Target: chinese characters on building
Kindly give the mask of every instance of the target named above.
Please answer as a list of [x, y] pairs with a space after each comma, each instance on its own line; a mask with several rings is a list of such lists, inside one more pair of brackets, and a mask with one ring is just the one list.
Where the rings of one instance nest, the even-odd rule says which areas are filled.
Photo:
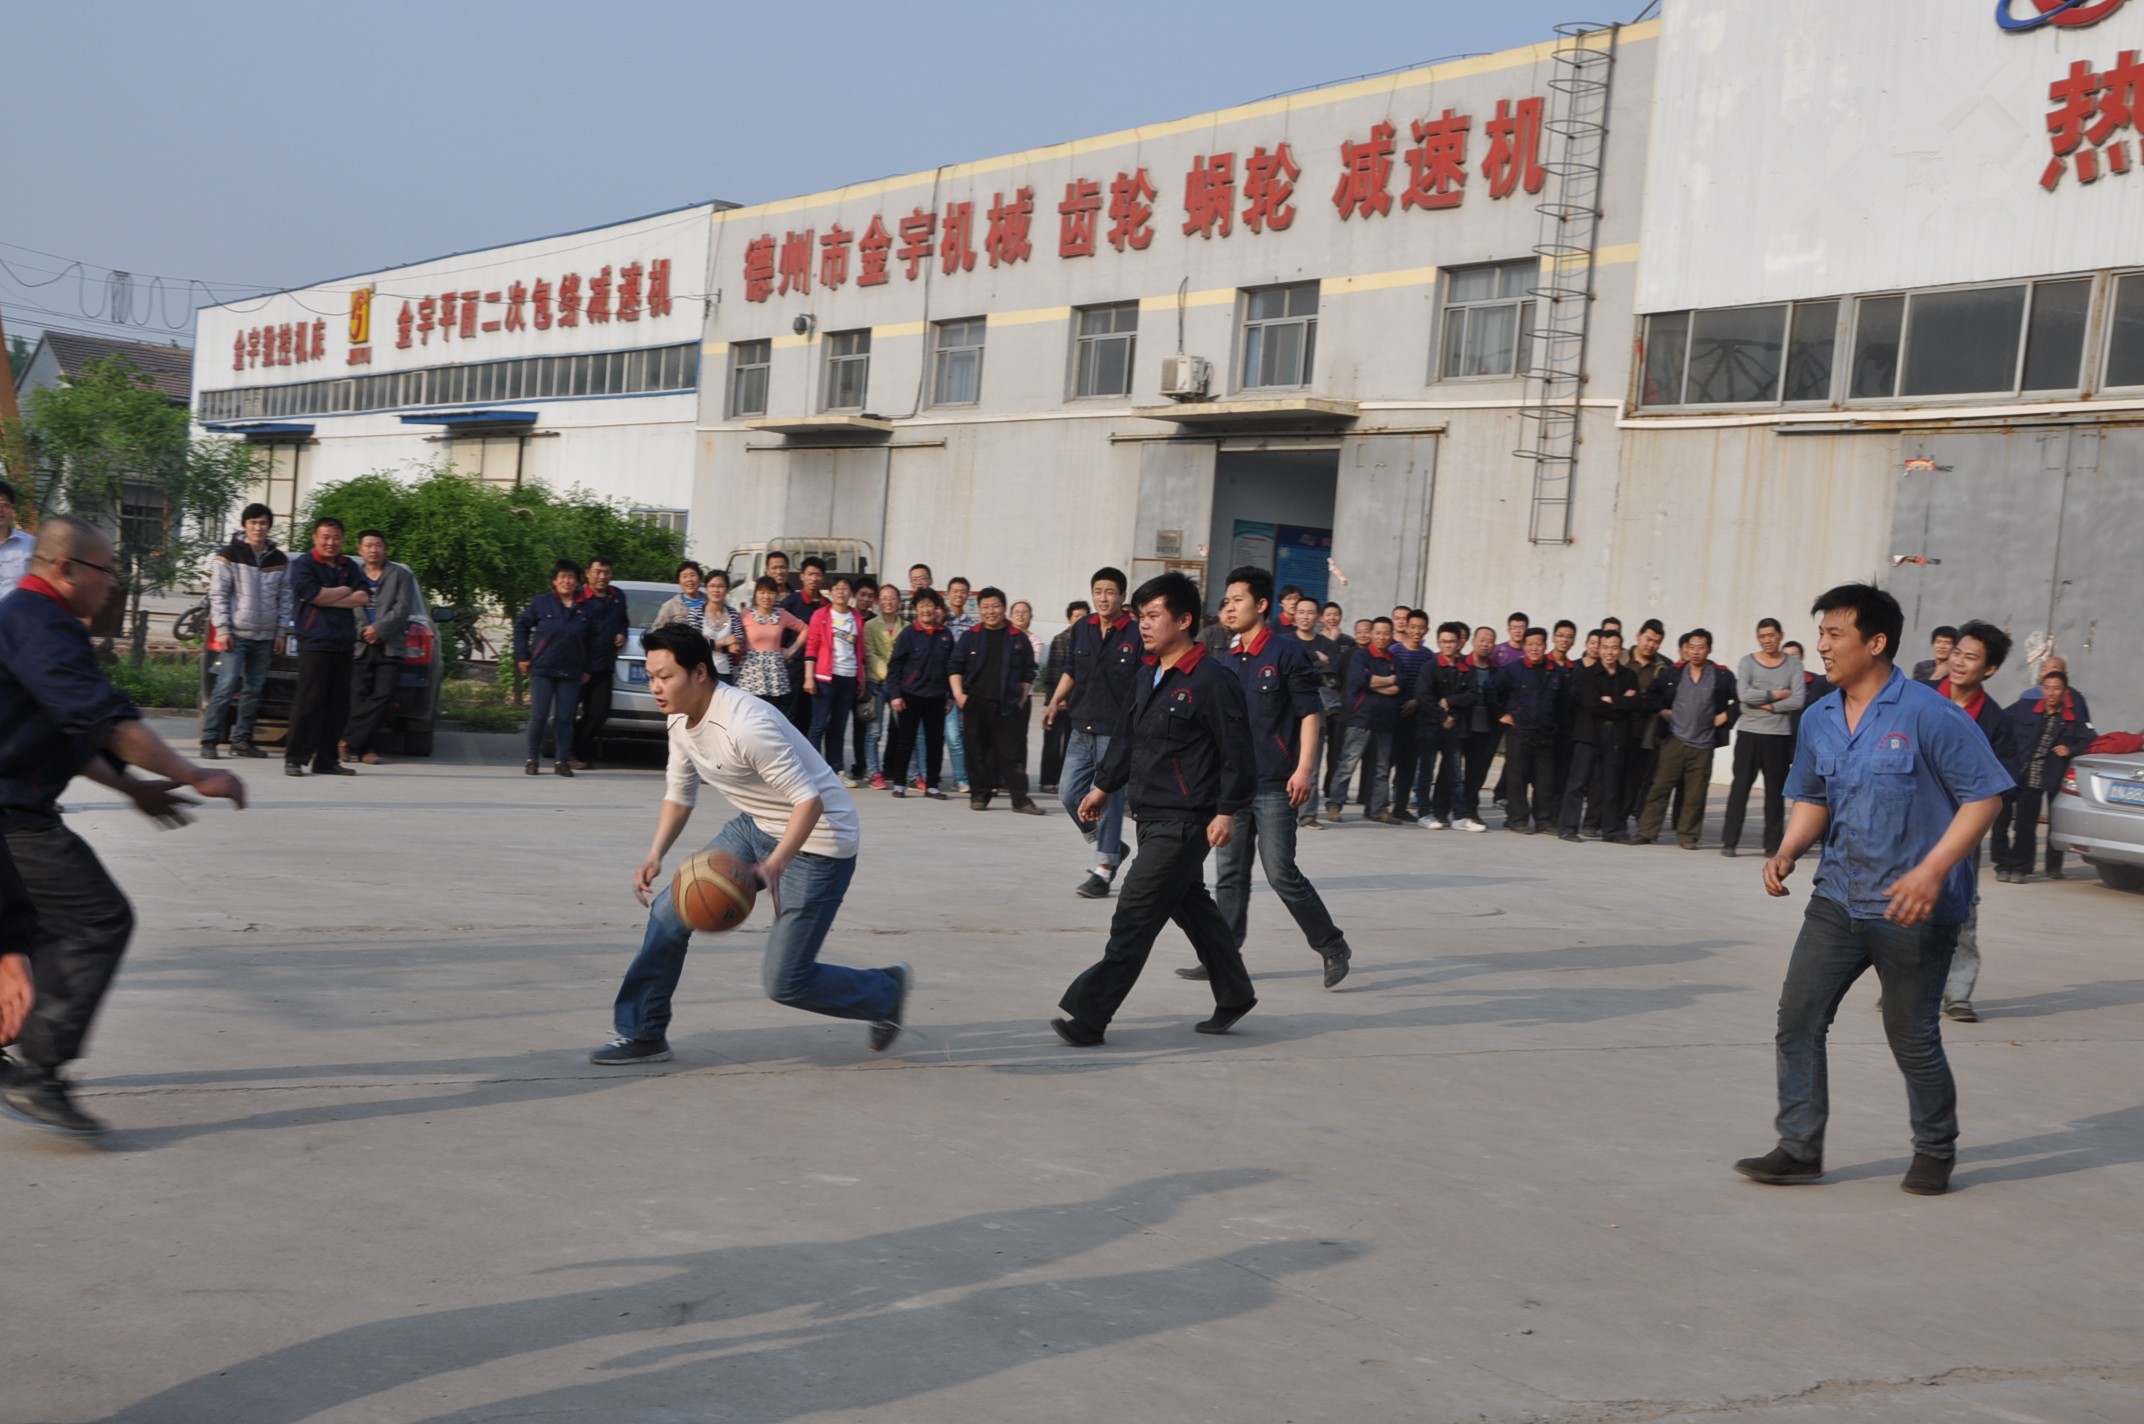
[[2090, 184], [2107, 172], [2127, 173], [2133, 164], [2129, 132], [2135, 129], [2139, 86], [2144, 77], [2137, 50], [2120, 51], [2114, 65], [2105, 72], [2096, 72], [2087, 60], [2072, 61], [2066, 74], [2050, 86], [2049, 99], [2056, 107], [2045, 117], [2053, 154], [2039, 179], [2043, 187], [2054, 192], [2068, 171], [2081, 183]]
[[[999, 190], [979, 215], [980, 197], [949, 202], [941, 213], [916, 207], [888, 222], [875, 213], [860, 238], [844, 226], [759, 233], [745, 244], [742, 257], [745, 300], [756, 302], [820, 288], [886, 285], [894, 275], [917, 282], [933, 264], [947, 278], [972, 271], [981, 259], [993, 268], [1030, 261], [1036, 193], [1024, 185], [1009, 195]], [[1340, 221], [1393, 220], [1410, 211], [1458, 208], [1466, 198], [1471, 177], [1488, 201], [1541, 192], [1546, 176], [1541, 156], [1545, 102], [1539, 97], [1497, 100], [1493, 114], [1479, 122], [1479, 163], [1473, 152], [1476, 118], [1448, 109], [1400, 128], [1382, 121], [1338, 144], [1338, 181], [1331, 198]], [[1159, 214], [1162, 186], [1147, 166], [1068, 181], [1055, 205], [1059, 222], [1055, 252], [1060, 260], [1095, 257], [1105, 247], [1120, 253], [1146, 250], [1166, 225], [1188, 239], [1229, 240], [1239, 226], [1252, 235], [1288, 230], [1297, 217], [1297, 187], [1304, 170], [1289, 141], [1274, 146], [1197, 155], [1181, 180], [1181, 219]]]
[[478, 341], [488, 333], [559, 330], [664, 317], [674, 309], [671, 258], [604, 266], [592, 272], [567, 272], [554, 279], [513, 280], [498, 288], [473, 288], [404, 299], [395, 320], [395, 347], [404, 349], [440, 343]]

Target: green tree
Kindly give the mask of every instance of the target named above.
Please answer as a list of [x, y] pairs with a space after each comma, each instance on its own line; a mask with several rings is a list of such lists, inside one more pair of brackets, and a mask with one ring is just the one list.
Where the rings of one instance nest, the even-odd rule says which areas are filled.
[[140, 608], [145, 594], [166, 592], [197, 574], [206, 556], [224, 540], [229, 512], [248, 485], [262, 476], [264, 457], [241, 441], [217, 437], [192, 438], [187, 409], [156, 389], [149, 378], [121, 356], [88, 363], [80, 374], [30, 396], [24, 421], [34, 505], [41, 511], [66, 511], [90, 520], [112, 532], [129, 605], [133, 660], [139, 664], [146, 652], [146, 621]]

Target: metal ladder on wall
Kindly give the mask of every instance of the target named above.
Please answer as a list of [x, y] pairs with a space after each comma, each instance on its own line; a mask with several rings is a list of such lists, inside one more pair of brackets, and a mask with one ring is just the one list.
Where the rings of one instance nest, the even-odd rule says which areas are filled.
[[1570, 544], [1576, 471], [1582, 439], [1581, 421], [1613, 67], [1620, 25], [1580, 21], [1558, 24], [1545, 129], [1550, 153], [1542, 166], [1549, 179], [1544, 200], [1539, 203], [1541, 276], [1530, 292], [1537, 301], [1525, 416], [1528, 442], [1513, 453], [1534, 468], [1529, 539], [1535, 544]]

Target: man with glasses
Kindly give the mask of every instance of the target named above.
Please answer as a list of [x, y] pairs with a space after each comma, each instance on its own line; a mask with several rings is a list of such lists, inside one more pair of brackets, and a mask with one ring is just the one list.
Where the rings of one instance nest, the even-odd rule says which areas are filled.
[[[60, 822], [58, 797], [78, 774], [125, 794], [143, 812], [168, 828], [186, 824], [192, 799], [174, 794], [181, 785], [244, 806], [244, 788], [236, 776], [188, 762], [145, 725], [133, 704], [106, 680], [84, 624], [108, 603], [118, 584], [110, 537], [83, 520], [61, 514], [45, 521], [35, 545], [29, 572], [0, 604], [0, 834], [39, 917], [28, 948], [36, 994], [10, 1059], [0, 1054], [0, 1112], [46, 1130], [84, 1138], [103, 1132], [104, 1124], [75, 1105], [58, 1070], [77, 1057], [131, 935], [134, 917], [127, 901], [87, 843]], [[129, 776], [128, 765], [140, 767], [155, 780]]]

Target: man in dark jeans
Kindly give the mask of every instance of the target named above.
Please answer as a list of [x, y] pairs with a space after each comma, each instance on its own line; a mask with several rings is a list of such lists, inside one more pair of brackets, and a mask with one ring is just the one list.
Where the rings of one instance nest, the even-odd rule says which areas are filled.
[[[78, 1056], [130, 938], [134, 922], [130, 904], [86, 842], [61, 822], [57, 799], [77, 774], [127, 795], [142, 812], [168, 827], [185, 825], [189, 799], [172, 794], [179, 785], [244, 806], [244, 788], [236, 776], [189, 763], [146, 726], [134, 705], [103, 676], [84, 623], [106, 605], [117, 584], [111, 539], [88, 523], [64, 514], [46, 518], [33, 549], [28, 575], [0, 604], [0, 835], [37, 915], [34, 930], [13, 906], [0, 957], [27, 950], [35, 992], [13, 1050], [18, 1062], [0, 1054], [0, 1112], [47, 1130], [82, 1138], [103, 1132], [104, 1124], [74, 1104], [60, 1069]], [[0, 997], [22, 998], [11, 972], [0, 976]], [[159, 779], [133, 778], [128, 765], [140, 767]]]
[[1625, 759], [1625, 742], [1646, 715], [1635, 673], [1621, 663], [1621, 632], [1603, 629], [1596, 632], [1598, 660], [1576, 670], [1575, 686], [1567, 701], [1572, 708], [1572, 756], [1561, 805], [1558, 836], [1565, 841], [1579, 841], [1582, 816], [1589, 799], [1606, 843], [1620, 843], [1625, 839], [1620, 778]]
[[1976, 893], [1973, 855], [2012, 782], [1982, 732], [1930, 687], [1907, 679], [1892, 663], [1905, 618], [1895, 597], [1871, 585], [1837, 587], [1818, 597], [1819, 651], [1835, 689], [1806, 711], [1786, 794], [1795, 803], [1778, 853], [1764, 864], [1766, 892], [1784, 898], [1798, 857], [1820, 838], [1824, 844], [1804, 920], [1788, 966], [1777, 1012], [1778, 1145], [1769, 1153], [1735, 1163], [1741, 1174], [1769, 1185], [1811, 1181], [1822, 1175], [1828, 1107], [1826, 1036], [1841, 1002], [1856, 979], [1873, 966], [1881, 982], [1884, 1032], [1906, 1083], [1915, 1154], [1901, 1189], [1922, 1196], [1945, 1192], [1953, 1169], [1958, 1131], [1956, 1088], [1942, 1046], [1938, 1014], [1955, 942]]
[[414, 573], [408, 567], [388, 560], [384, 535], [378, 530], [361, 531], [358, 544], [370, 604], [362, 610], [359, 637], [353, 649], [353, 708], [341, 751], [344, 760], [354, 757], [370, 764], [378, 761], [374, 745], [399, 681], [407, 649], [408, 623], [422, 608]]
[[[1239, 954], [1246, 940], [1252, 857], [1257, 855], [1268, 883], [1324, 962], [1323, 986], [1335, 988], [1347, 974], [1351, 952], [1317, 892], [1295, 863], [1297, 811], [1315, 796], [1321, 680], [1291, 628], [1277, 627], [1266, 617], [1273, 583], [1270, 573], [1253, 564], [1230, 572], [1219, 620], [1232, 637], [1217, 661], [1235, 672], [1243, 693], [1256, 765], [1256, 791], [1250, 807], [1235, 814], [1231, 838], [1217, 853], [1215, 896]], [[1179, 977], [1207, 981], [1211, 974], [1204, 964], [1177, 969]]]
[[1522, 658], [1502, 668], [1497, 675], [1495, 700], [1507, 731], [1505, 745], [1506, 829], [1528, 835], [1552, 830], [1557, 810], [1552, 797], [1555, 751], [1567, 670], [1547, 661], [1548, 631], [1537, 627], [1526, 629], [1521, 639]]
[[357, 614], [371, 603], [360, 564], [342, 554], [345, 530], [341, 520], [326, 516], [316, 521], [310, 550], [291, 561], [289, 579], [298, 653], [297, 675], [285, 752], [285, 775], [304, 776], [308, 762], [317, 774], [355, 775], [337, 756], [351, 705], [353, 650], [357, 635]]
[[1060, 1003], [1068, 1016], [1052, 1020], [1052, 1029], [1074, 1047], [1096, 1046], [1141, 973], [1162, 926], [1173, 919], [1185, 931], [1209, 977], [1216, 1012], [1195, 1026], [1200, 1033], [1223, 1034], [1257, 1003], [1229, 924], [1207, 891], [1202, 873], [1209, 850], [1230, 844], [1236, 814], [1252, 805], [1255, 764], [1240, 682], [1195, 642], [1202, 607], [1198, 587], [1186, 575], [1171, 571], [1142, 584], [1132, 599], [1146, 656], [1091, 788], [1078, 806], [1082, 819], [1098, 819], [1115, 791], [1128, 788], [1129, 810], [1138, 827], [1139, 848], [1119, 893], [1104, 957], [1072, 981]]
[[[571, 764], [575, 770], [591, 769], [598, 751], [598, 743], [612, 710], [617, 656], [625, 645], [630, 620], [626, 596], [612, 584], [613, 566], [609, 557], [599, 554], [589, 559], [580, 598], [589, 611], [591, 653], [586, 682], [582, 685], [576, 707], [573, 740], [575, 752]], [[724, 610], [716, 608], [716, 624], [709, 627], [708, 633], [719, 637]]]
[[958, 637], [948, 678], [950, 693], [960, 711], [966, 744], [971, 750], [970, 806], [977, 810], [987, 809], [995, 787], [1002, 785], [1008, 792], [1014, 812], [1038, 816], [1044, 813], [1030, 798], [1026, 765], [1028, 704], [1036, 672], [1031, 641], [1008, 624], [1005, 592], [991, 585], [975, 595], [981, 622]]

